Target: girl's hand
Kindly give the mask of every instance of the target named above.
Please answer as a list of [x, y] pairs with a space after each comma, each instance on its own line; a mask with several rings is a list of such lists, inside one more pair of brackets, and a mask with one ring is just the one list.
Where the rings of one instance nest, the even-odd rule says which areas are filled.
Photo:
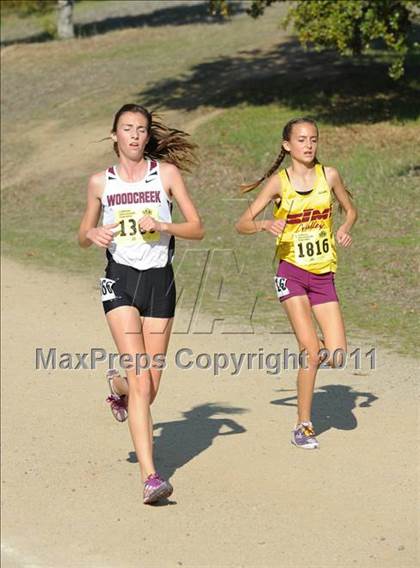
[[337, 240], [337, 241], [341, 246], [345, 247], [349, 247], [352, 243], [352, 238], [350, 234], [347, 231], [344, 225], [338, 229], [336, 234]]
[[278, 219], [280, 220], [266, 220], [262, 221], [262, 230], [264, 230], [272, 234], [277, 237], [278, 236], [282, 234], [285, 226], [286, 225], [286, 221], [282, 219]]
[[159, 232], [162, 231], [162, 223], [161, 223], [152, 217], [148, 215], [146, 215], [139, 220], [138, 225], [140, 231], [143, 235], [146, 231], [147, 232], [153, 233], [157, 231]]
[[87, 231], [86, 236], [90, 241], [98, 246], [103, 248], [107, 248], [111, 242], [114, 236], [114, 233], [112, 229], [116, 228], [120, 223], [115, 223], [113, 224], [108, 224], [100, 227], [96, 227], [92, 228]]

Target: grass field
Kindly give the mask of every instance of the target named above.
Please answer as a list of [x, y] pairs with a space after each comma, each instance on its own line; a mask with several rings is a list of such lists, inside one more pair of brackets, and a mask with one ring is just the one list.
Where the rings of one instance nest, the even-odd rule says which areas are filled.
[[[165, 7], [141, 25], [138, 14], [123, 18], [125, 2], [111, 3], [114, 10], [103, 25], [97, 17], [97, 34], [64, 43], [56, 42], [11, 44], [3, 49], [3, 195], [2, 226], [3, 252], [26, 263], [34, 263], [49, 269], [90, 273], [94, 277], [104, 269], [103, 252], [96, 250], [80, 251], [75, 236], [84, 205], [87, 177], [114, 161], [109, 142], [95, 143], [108, 134], [113, 112], [124, 102], [137, 101], [161, 108], [170, 124], [188, 129], [208, 113], [208, 120], [195, 128], [193, 138], [200, 145], [201, 163], [192, 176], [187, 176], [189, 187], [204, 219], [207, 231], [204, 241], [196, 243], [177, 242], [176, 267], [182, 264], [177, 288], [185, 290], [183, 305], [191, 304], [205, 265], [207, 269], [200, 300], [202, 309], [220, 319], [229, 314], [239, 319], [235, 329], [247, 331], [251, 311], [255, 325], [275, 330], [287, 327], [274, 295], [272, 284], [273, 241], [266, 235], [247, 237], [236, 235], [232, 226], [248, 201], [239, 198], [237, 186], [263, 172], [278, 152], [281, 127], [292, 115], [309, 114], [319, 120], [321, 132], [320, 160], [339, 169], [353, 194], [360, 213], [351, 250], [340, 251], [337, 283], [349, 331], [377, 339], [401, 352], [416, 355], [418, 288], [418, 216], [419, 165], [416, 157], [419, 134], [419, 92], [415, 69], [418, 57], [410, 60], [405, 81], [397, 85], [387, 79], [383, 53], [377, 52], [361, 60], [339, 60], [335, 55], [305, 52], [277, 27], [285, 6], [273, 6], [257, 23], [241, 12], [225, 23], [211, 21], [197, 2], [190, 20], [184, 6]], [[92, 3], [77, 8], [88, 15]], [[2, 18], [3, 29], [7, 29], [8, 18]]]

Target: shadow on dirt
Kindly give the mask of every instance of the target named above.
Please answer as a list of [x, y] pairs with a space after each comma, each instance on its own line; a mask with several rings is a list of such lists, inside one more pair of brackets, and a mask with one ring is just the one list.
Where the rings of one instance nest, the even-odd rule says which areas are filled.
[[[245, 428], [230, 418], [224, 416], [215, 418], [215, 415], [232, 414], [245, 414], [246, 409], [213, 403], [207, 403], [194, 407], [190, 410], [183, 412], [183, 419], [174, 421], [154, 424], [154, 430], [160, 430], [160, 435], [154, 437], [154, 448], [157, 466], [160, 473], [166, 478], [171, 478], [175, 471], [209, 448], [216, 437], [245, 433]], [[131, 463], [137, 463], [137, 458], [134, 452], [130, 452], [128, 460]]]
[[[368, 392], [361, 392], [354, 390], [349, 386], [332, 384], [317, 388], [313, 396], [312, 416], [312, 420], [316, 434], [319, 435], [333, 428], [340, 430], [352, 430], [357, 428], [357, 419], [352, 410], [358, 407], [367, 408], [379, 398]], [[294, 396], [273, 400], [270, 404], [285, 406], [297, 407], [297, 398], [295, 394]], [[360, 404], [359, 399], [365, 399]]]

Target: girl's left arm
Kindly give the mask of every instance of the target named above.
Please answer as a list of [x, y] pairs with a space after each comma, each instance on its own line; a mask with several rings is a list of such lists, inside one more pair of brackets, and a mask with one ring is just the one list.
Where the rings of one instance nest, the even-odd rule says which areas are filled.
[[350, 231], [357, 219], [357, 210], [353, 203], [349, 194], [345, 187], [340, 175], [338, 171], [335, 168], [329, 167], [326, 170], [326, 175], [327, 181], [332, 189], [339, 203], [343, 209], [346, 217], [344, 222], [338, 229], [336, 234], [338, 243], [344, 247], [349, 247], [352, 243], [352, 238], [350, 234]]
[[199, 240], [203, 239], [204, 235], [204, 229], [199, 215], [185, 185], [181, 174], [179, 170], [174, 164], [162, 164], [162, 180], [166, 190], [170, 192], [175, 199], [186, 222], [178, 223], [161, 223], [162, 231], [180, 238]]
[[180, 172], [176, 166], [168, 163], [161, 163], [161, 177], [164, 188], [167, 193], [174, 197], [186, 222], [178, 223], [170, 223], [158, 221], [148, 216], [140, 220], [139, 224], [141, 228], [147, 231], [155, 230], [169, 234], [181, 238], [193, 240], [201, 240], [204, 236], [204, 229], [200, 217], [188, 192]]

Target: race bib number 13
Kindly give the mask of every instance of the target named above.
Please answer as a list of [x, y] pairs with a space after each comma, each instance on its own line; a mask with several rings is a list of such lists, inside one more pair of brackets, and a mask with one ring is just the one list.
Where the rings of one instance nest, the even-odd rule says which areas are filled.
[[116, 211], [116, 217], [115, 222], [119, 223], [119, 227], [116, 228], [119, 232], [115, 234], [114, 240], [119, 244], [123, 244], [128, 247], [130, 244], [155, 242], [160, 240], [160, 233], [156, 231], [152, 232], [142, 232], [140, 229], [138, 224], [141, 218], [148, 215], [158, 220], [158, 212], [156, 207], [148, 206], [139, 210], [121, 209]]

